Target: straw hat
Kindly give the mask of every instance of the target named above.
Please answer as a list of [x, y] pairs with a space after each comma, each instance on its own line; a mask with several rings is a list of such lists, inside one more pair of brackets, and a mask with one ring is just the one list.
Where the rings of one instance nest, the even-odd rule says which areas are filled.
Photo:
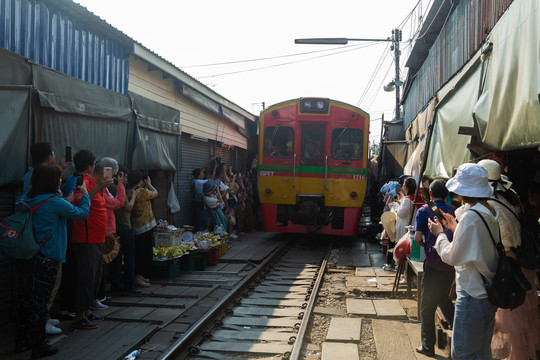
[[482, 160], [477, 163], [488, 171], [489, 180], [492, 184], [494, 191], [503, 191], [509, 190], [512, 184], [505, 175], [501, 175], [501, 168], [499, 163], [493, 160]]
[[389, 211], [385, 211], [381, 216], [381, 225], [382, 223], [384, 229], [388, 235], [391, 241], [394, 242], [396, 237], [396, 232], [395, 228], [396, 224], [396, 213]]
[[467, 163], [459, 166], [455, 175], [455, 176], [448, 180], [446, 186], [449, 191], [462, 196], [477, 198], [488, 198], [492, 196], [493, 190], [489, 184], [488, 171], [483, 167], [477, 164]]

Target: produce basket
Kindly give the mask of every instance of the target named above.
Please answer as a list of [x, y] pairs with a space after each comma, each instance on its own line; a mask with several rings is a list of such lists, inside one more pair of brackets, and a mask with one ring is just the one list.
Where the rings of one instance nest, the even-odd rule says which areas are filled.
[[180, 261], [177, 257], [177, 259], [172, 259], [161, 261], [152, 261], [152, 273], [153, 277], [160, 278], [173, 278], [177, 277], [180, 273]]
[[182, 256], [179, 258], [180, 262], [180, 269], [183, 270], [187, 271], [191, 271], [195, 270], [196, 260], [195, 255], [197, 251], [191, 251], [193, 252], [186, 253]]
[[207, 265], [209, 266], [213, 266], [218, 264], [219, 262], [220, 254], [220, 250], [221, 246], [217, 246], [208, 250], [207, 261]]
[[153, 232], [154, 240], [154, 247], [158, 248], [163, 244], [165, 247], [176, 246], [180, 245], [182, 241], [182, 235], [184, 231], [183, 229], [179, 229], [175, 230], [157, 230]]

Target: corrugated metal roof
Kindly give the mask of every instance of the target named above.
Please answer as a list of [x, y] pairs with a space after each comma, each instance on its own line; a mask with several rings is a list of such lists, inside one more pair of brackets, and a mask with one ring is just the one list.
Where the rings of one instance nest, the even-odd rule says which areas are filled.
[[119, 36], [111, 36], [107, 32], [98, 30], [91, 21], [69, 11], [70, 7], [64, 5], [71, 2], [62, 0], [56, 1], [41, 1], [1, 0], [0, 5], [0, 46], [30, 59], [42, 65], [95, 84], [122, 93], [126, 93], [128, 84], [130, 44], [126, 39]]

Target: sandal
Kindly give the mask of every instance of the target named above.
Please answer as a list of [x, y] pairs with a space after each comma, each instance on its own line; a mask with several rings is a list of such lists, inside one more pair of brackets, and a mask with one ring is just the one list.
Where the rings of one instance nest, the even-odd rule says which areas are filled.
[[417, 353], [419, 353], [429, 357], [433, 357], [435, 356], [435, 352], [433, 350], [431, 351], [426, 350], [422, 347], [424, 346], [420, 346], [415, 349]]

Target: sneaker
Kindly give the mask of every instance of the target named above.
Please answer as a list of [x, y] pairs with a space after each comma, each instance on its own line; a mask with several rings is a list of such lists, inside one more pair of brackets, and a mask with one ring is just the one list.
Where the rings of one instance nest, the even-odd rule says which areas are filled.
[[57, 319], [50, 318], [48, 321], [48, 323], [54, 326], [55, 326], [59, 325], [60, 321]]
[[101, 303], [99, 299], [98, 301], [97, 298], [90, 307], [93, 310], [103, 310], [108, 309], [108, 306]]
[[395, 269], [392, 265], [388, 265], [388, 264], [382, 267], [384, 268], [381, 268], [385, 271], [395, 271]]
[[62, 333], [62, 330], [47, 322], [45, 326], [45, 333], [48, 335], [56, 335]]
[[74, 328], [83, 329], [88, 329], [86, 330], [94, 329], [98, 328], [98, 325], [90, 321], [85, 317], [80, 320], [74, 323], [73, 326]]
[[112, 299], [112, 297], [107, 295], [106, 294], [103, 298], [99, 299], [96, 299], [102, 303], [111, 301]]
[[31, 358], [40, 358], [50, 356], [55, 354], [59, 352], [58, 348], [47, 344], [43, 344], [38, 346], [34, 346], [32, 349]]

